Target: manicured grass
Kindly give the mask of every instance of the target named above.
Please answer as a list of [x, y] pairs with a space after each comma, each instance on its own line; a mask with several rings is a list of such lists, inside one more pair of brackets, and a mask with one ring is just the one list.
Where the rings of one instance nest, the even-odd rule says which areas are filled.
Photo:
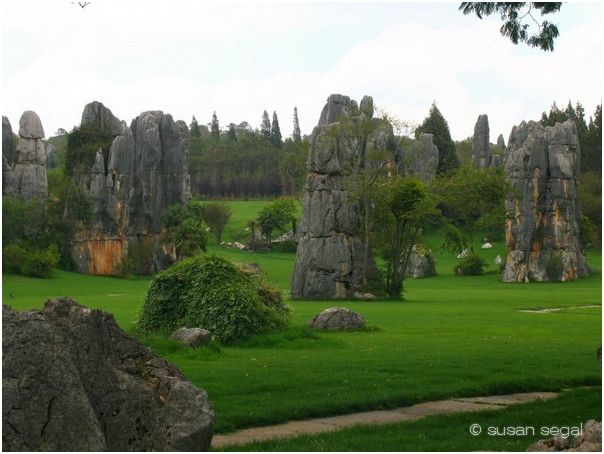
[[[542, 314], [518, 312], [518, 309], [595, 305], [601, 305], [601, 276], [598, 272], [588, 278], [568, 283], [534, 284], [502, 284], [493, 264], [486, 276], [460, 277], [453, 275], [454, 255], [437, 252], [438, 277], [406, 281], [405, 301], [290, 301], [292, 312], [291, 328], [286, 332], [256, 337], [234, 347], [189, 349], [165, 338], [143, 337], [145, 343], [178, 366], [190, 380], [208, 391], [217, 415], [216, 430], [220, 432], [295, 419], [406, 405], [422, 401], [449, 397], [536, 390], [557, 390], [565, 387], [600, 384], [601, 372], [594, 353], [601, 340], [601, 308], [585, 308]], [[149, 284], [149, 279], [126, 280], [58, 272], [54, 279], [35, 279], [9, 275], [3, 276], [3, 301], [18, 309], [40, 308], [45, 300], [54, 296], [69, 295], [88, 306], [112, 312], [122, 327], [131, 331]], [[273, 283], [287, 291], [295, 255], [282, 253], [252, 253], [213, 246], [208, 251], [237, 261], [259, 263]], [[312, 333], [305, 328], [309, 320], [320, 311], [331, 306], [344, 306], [363, 314], [372, 330], [352, 333]], [[252, 218], [249, 214], [266, 202], [232, 202], [248, 209], [245, 215], [236, 207], [233, 223]], [[495, 241], [493, 250], [478, 250], [491, 264], [497, 253], [505, 257], [503, 244]], [[600, 269], [601, 253], [590, 252], [589, 259], [591, 266]], [[430, 237], [434, 250], [439, 246], [437, 235]]]
[[[553, 400], [533, 402], [497, 410], [428, 417], [418, 421], [380, 426], [361, 425], [331, 433], [254, 443], [227, 447], [226, 451], [279, 451], [283, 452], [316, 451], [526, 451], [529, 445], [538, 440], [550, 437], [541, 435], [542, 428], [550, 432], [552, 428], [579, 427], [590, 419], [601, 420], [602, 388], [568, 390]], [[488, 427], [494, 428], [493, 432], [503, 434], [506, 427], [528, 428], [524, 433], [531, 433], [530, 427], [534, 428], [535, 435], [488, 436]], [[474, 424], [479, 424], [483, 430], [479, 436], [472, 436], [469, 432], [469, 427]], [[517, 429], [516, 433], [523, 433]]]

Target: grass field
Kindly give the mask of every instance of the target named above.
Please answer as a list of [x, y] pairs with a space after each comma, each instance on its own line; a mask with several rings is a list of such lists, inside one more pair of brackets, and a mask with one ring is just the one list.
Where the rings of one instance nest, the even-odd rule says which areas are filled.
[[[419, 421], [379, 426], [371, 426], [365, 425], [330, 433], [228, 447], [226, 451], [274, 451], [289, 452], [312, 451], [509, 451], [524, 451], [537, 440], [550, 437], [541, 435], [543, 429], [550, 433], [555, 428], [560, 428], [564, 431], [572, 427], [578, 427], [590, 419], [601, 420], [601, 387], [593, 389], [580, 389], [564, 392], [556, 399], [519, 405], [500, 410], [428, 417]], [[494, 429], [490, 433], [503, 433], [505, 427], [522, 428], [513, 436], [488, 436], [489, 427]], [[472, 424], [479, 424], [483, 430], [479, 436], [473, 436], [468, 432]]]
[[[601, 304], [601, 275], [598, 271], [588, 278], [568, 283], [503, 285], [493, 264], [486, 276], [458, 277], [453, 275], [454, 256], [437, 252], [437, 277], [406, 281], [405, 301], [290, 301], [292, 312], [291, 328], [286, 332], [254, 337], [234, 347], [189, 349], [165, 338], [149, 337], [141, 339], [161, 355], [178, 365], [188, 378], [208, 391], [217, 415], [216, 430], [220, 432], [296, 419], [405, 405], [421, 401], [450, 397], [535, 390], [557, 390], [568, 387], [601, 384], [601, 371], [594, 352], [601, 340], [601, 308], [572, 308]], [[51, 296], [69, 295], [87, 306], [111, 311], [124, 329], [131, 330], [149, 284], [149, 279], [125, 280], [58, 272], [55, 278], [46, 280], [3, 275], [3, 301], [19, 309], [39, 307]], [[271, 281], [285, 290], [289, 287], [294, 254], [250, 253], [211, 245], [209, 251], [238, 261], [259, 263]], [[322, 309], [336, 305], [347, 307], [362, 314], [372, 329], [353, 333], [313, 333], [306, 328], [308, 321]], [[234, 216], [228, 232], [240, 231], [265, 202], [229, 202], [234, 204]], [[479, 251], [492, 264], [496, 254], [504, 255], [503, 244], [495, 243], [493, 249]], [[565, 307], [570, 309], [544, 314], [519, 312], [519, 309]], [[600, 271], [601, 253], [592, 251], [588, 257], [591, 266]], [[438, 237], [432, 236], [433, 248], [438, 247]]]

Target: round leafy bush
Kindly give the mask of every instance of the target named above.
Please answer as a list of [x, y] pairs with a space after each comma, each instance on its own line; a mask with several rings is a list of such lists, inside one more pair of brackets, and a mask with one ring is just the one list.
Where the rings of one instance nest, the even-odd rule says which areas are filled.
[[214, 256], [197, 255], [186, 259], [157, 274], [151, 284], [139, 317], [138, 327], [145, 332], [160, 332], [167, 333], [181, 327], [199, 327], [209, 330], [218, 341], [225, 343], [230, 343], [257, 333], [285, 328], [289, 311], [282, 301], [281, 293], [265, 284], [261, 275], [247, 273], [241, 268], [221, 258]]
[[484, 269], [487, 265], [485, 261], [476, 253], [472, 253], [461, 259], [459, 263], [455, 265], [454, 270], [455, 274], [460, 275], [466, 276], [477, 275], [481, 275], [485, 273]]

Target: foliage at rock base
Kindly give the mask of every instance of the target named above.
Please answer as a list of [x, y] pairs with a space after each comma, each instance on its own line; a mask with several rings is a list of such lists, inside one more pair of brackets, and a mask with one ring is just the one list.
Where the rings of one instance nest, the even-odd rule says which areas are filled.
[[281, 295], [266, 284], [260, 275], [248, 275], [235, 265], [216, 256], [197, 255], [186, 259], [157, 274], [152, 282], [140, 314], [138, 326], [143, 332], [169, 332], [181, 327], [200, 327], [212, 332], [216, 340], [225, 343], [230, 343], [257, 333], [284, 328], [287, 324], [288, 310], [282, 301]]

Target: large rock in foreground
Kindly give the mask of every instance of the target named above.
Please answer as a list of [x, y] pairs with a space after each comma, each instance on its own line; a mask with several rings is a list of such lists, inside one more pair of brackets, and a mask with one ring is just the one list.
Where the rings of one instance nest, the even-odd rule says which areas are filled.
[[602, 423], [594, 420], [590, 420], [584, 425], [582, 434], [576, 437], [572, 441], [567, 438], [557, 437], [541, 440], [529, 446], [528, 451], [531, 452], [602, 452]]
[[549, 128], [532, 121], [528, 123], [523, 122], [512, 129], [506, 153], [505, 170], [511, 189], [506, 201], [506, 242], [508, 253], [503, 279], [506, 282], [551, 281], [567, 281], [586, 276], [589, 272], [580, 244], [580, 210], [577, 191], [580, 162], [580, 152], [578, 134], [575, 124], [570, 120]]
[[119, 328], [111, 315], [99, 310], [91, 310], [66, 297], [47, 301], [42, 311], [16, 312], [3, 305], [2, 451], [36, 450], [65, 451], [192, 451], [209, 450], [212, 438], [213, 414], [206, 393], [186, 380], [176, 367], [154, 354]]

